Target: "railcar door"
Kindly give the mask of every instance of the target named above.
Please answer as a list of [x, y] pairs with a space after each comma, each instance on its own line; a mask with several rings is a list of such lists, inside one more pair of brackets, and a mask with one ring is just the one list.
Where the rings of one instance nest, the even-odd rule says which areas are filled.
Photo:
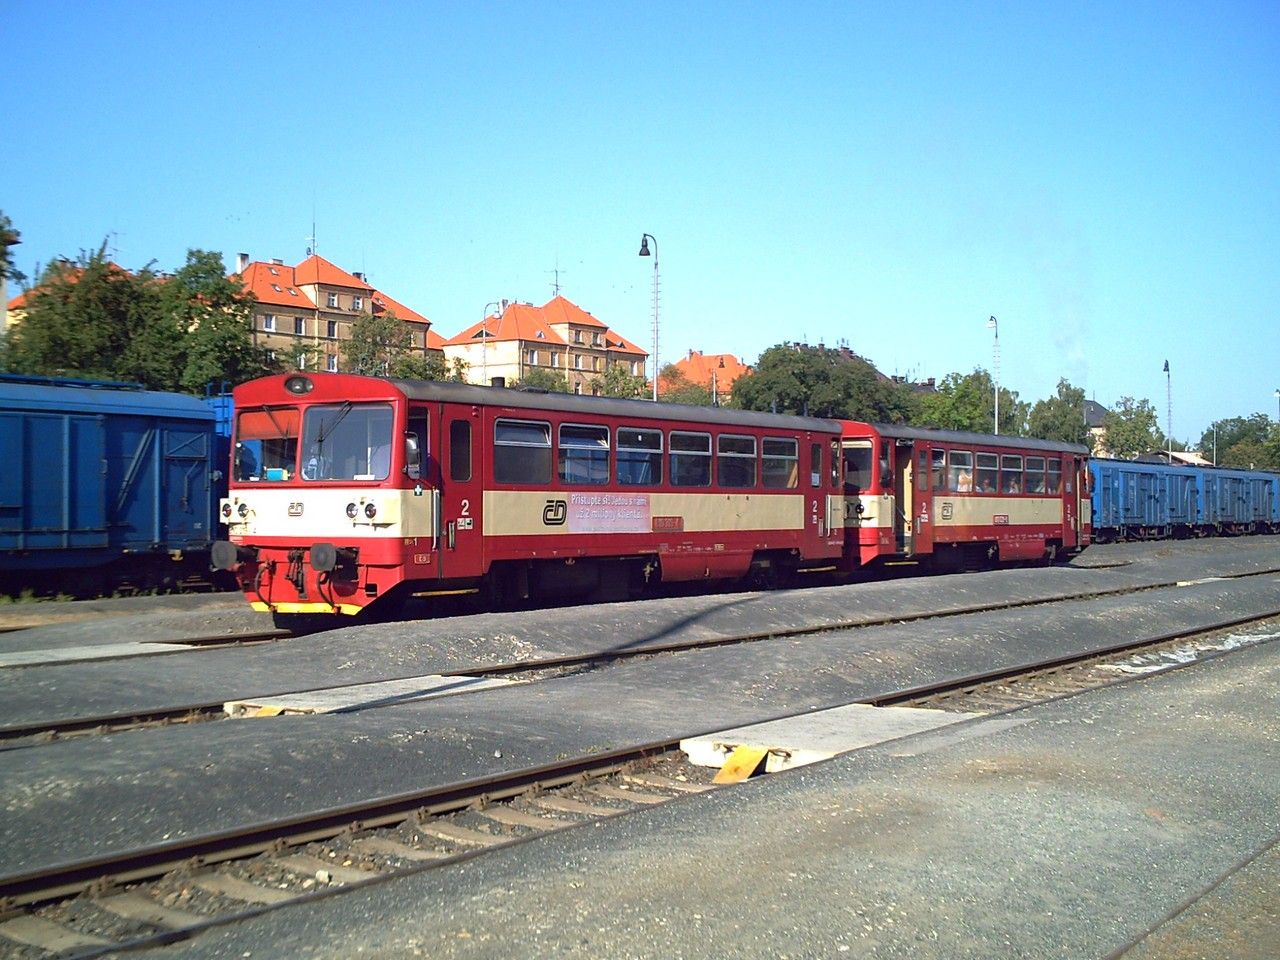
[[1061, 494], [1064, 501], [1063, 546], [1071, 550], [1080, 544], [1083, 501], [1086, 495], [1087, 485], [1082, 480], [1083, 459], [1077, 456], [1063, 455], [1062, 462], [1062, 471], [1063, 487]]
[[440, 578], [469, 578], [483, 574], [483, 421], [478, 408], [467, 405], [451, 405], [441, 404], [436, 446], [439, 467], [438, 522]]
[[914, 466], [908, 466], [903, 480], [904, 484], [909, 484], [914, 493], [911, 500], [909, 552], [914, 555], [929, 554], [933, 553], [933, 497], [930, 480], [930, 449], [922, 440], [913, 445], [905, 444], [898, 449], [899, 463], [912, 464], [914, 455]]

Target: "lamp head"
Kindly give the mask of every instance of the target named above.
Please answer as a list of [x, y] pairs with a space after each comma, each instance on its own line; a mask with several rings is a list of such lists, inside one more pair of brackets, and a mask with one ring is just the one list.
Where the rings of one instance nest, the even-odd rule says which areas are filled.
[[638, 256], [645, 257], [650, 256], [650, 252], [648, 244], [648, 234], [642, 236], [642, 241]]

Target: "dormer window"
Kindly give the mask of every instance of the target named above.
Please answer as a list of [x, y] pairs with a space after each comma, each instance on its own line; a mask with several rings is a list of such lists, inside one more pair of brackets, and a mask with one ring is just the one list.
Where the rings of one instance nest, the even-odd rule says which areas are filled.
[[536, 338], [541, 339], [545, 339], [545, 333], [542, 331], [536, 331]]
[[283, 292], [281, 287], [277, 284], [272, 283], [272, 289], [276, 292]]
[[269, 271], [272, 276], [278, 276], [279, 272], [274, 266], [270, 266]]
[[291, 287], [286, 291], [292, 296], [297, 297], [298, 293], [296, 289]]

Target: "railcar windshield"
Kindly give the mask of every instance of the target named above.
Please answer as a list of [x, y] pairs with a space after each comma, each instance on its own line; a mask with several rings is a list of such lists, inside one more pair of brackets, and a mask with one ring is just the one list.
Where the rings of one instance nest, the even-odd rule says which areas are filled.
[[843, 451], [844, 475], [844, 489], [847, 494], [871, 488], [873, 484], [873, 456], [871, 441], [846, 441]]
[[234, 476], [237, 481], [254, 482], [284, 482], [296, 476], [299, 428], [302, 419], [297, 408], [285, 406], [265, 406], [239, 411], [236, 422], [236, 440], [234, 454]]
[[355, 403], [348, 401], [340, 404], [312, 406], [304, 412], [301, 442], [301, 477], [307, 481], [369, 481], [384, 480], [390, 475], [393, 431], [393, 410], [389, 403]]

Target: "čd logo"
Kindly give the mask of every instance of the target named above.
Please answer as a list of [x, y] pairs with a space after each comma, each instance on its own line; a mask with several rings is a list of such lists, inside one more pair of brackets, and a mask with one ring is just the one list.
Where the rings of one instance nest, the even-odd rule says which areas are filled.
[[555, 499], [547, 501], [543, 511], [543, 521], [544, 525], [553, 526], [557, 526], [565, 524], [567, 517], [567, 502], [564, 500]]

